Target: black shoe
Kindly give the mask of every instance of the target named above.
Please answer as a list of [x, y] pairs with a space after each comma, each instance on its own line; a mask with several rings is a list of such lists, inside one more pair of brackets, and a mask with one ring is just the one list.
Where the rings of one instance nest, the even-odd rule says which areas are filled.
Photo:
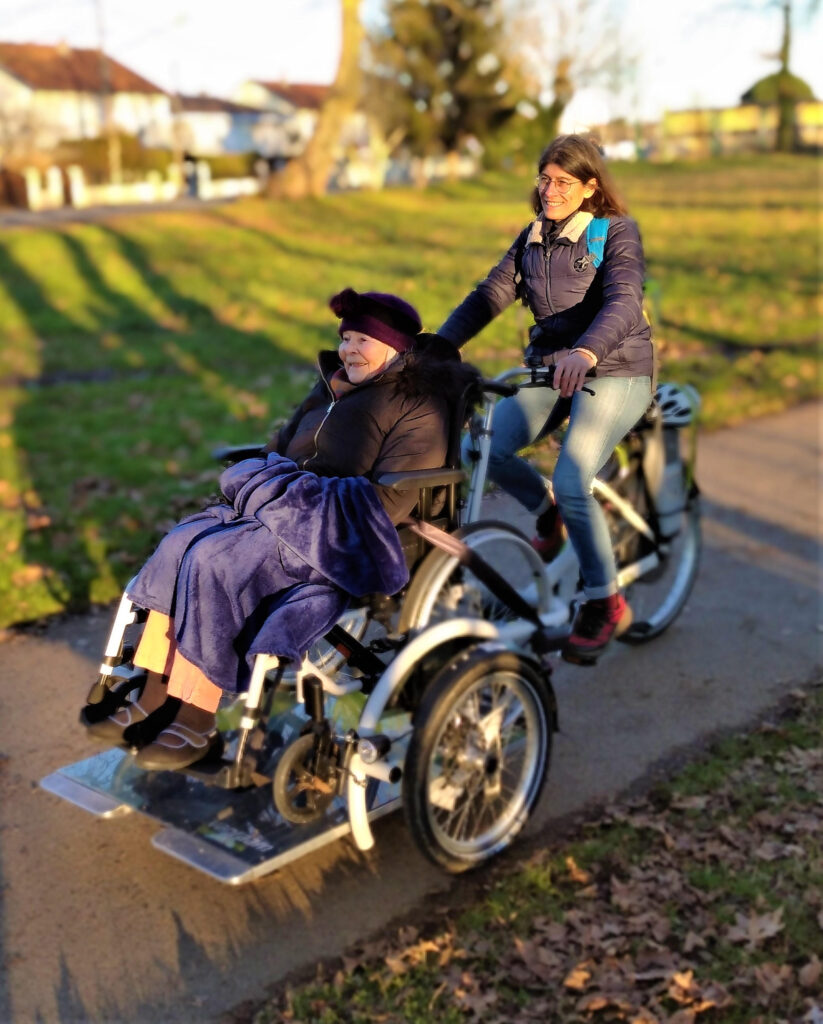
[[97, 740], [115, 745], [123, 742], [125, 730], [145, 721], [148, 715], [137, 701], [123, 706], [113, 714], [98, 721], [89, 721], [84, 718], [86, 707], [81, 712], [81, 723], [85, 725], [87, 734]]
[[[126, 698], [137, 689], [142, 696], [144, 679], [122, 681], [106, 690], [100, 702], [84, 705], [79, 714], [79, 721], [91, 737], [109, 743], [117, 743], [121, 741], [124, 728], [141, 718], [145, 718], [145, 714], [136, 702], [131, 704]], [[136, 709], [123, 715], [119, 714], [128, 709]], [[113, 720], [116, 715], [120, 715], [120, 723]]]
[[123, 732], [122, 740], [128, 746], [136, 750], [151, 744], [165, 728], [173, 722], [178, 712], [182, 702], [178, 697], [167, 697], [163, 704], [151, 712], [148, 716], [129, 725]]
[[155, 741], [140, 750], [134, 757], [135, 764], [146, 770], [174, 770], [187, 767], [215, 753], [222, 748], [222, 741], [219, 733], [213, 730], [202, 733], [180, 723], [173, 723], [158, 735]]

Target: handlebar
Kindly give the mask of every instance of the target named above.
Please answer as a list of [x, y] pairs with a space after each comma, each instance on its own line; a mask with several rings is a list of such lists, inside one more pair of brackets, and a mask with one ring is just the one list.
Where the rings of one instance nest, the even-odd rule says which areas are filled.
[[506, 384], [499, 380], [483, 378], [480, 383], [483, 392], [497, 395], [503, 397], [510, 397], [516, 394], [519, 390], [519, 386]]
[[[493, 394], [503, 397], [509, 397], [518, 393], [521, 388], [542, 387], [552, 387], [555, 365], [544, 366], [541, 362], [527, 362], [526, 366], [514, 368], [505, 372], [495, 379], [483, 379], [480, 384], [484, 393]], [[505, 383], [509, 378], [526, 376], [527, 374], [529, 379], [517, 384]], [[595, 377], [595, 371], [593, 367], [585, 376], [589, 377]], [[596, 393], [591, 389], [585, 386], [581, 389], [592, 395]]]

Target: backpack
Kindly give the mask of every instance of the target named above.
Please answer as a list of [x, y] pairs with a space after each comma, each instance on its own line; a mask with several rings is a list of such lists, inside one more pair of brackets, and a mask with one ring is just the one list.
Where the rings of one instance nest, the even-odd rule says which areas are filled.
[[[602, 263], [609, 225], [609, 218], [592, 218], [586, 227], [586, 234], [587, 256], [580, 258], [586, 263], [579, 269], [584, 269], [588, 265], [592, 265], [597, 269]], [[522, 277], [522, 266], [527, 240], [531, 232], [532, 225], [528, 224], [517, 238], [515, 256], [515, 296], [526, 306], [527, 304]]]

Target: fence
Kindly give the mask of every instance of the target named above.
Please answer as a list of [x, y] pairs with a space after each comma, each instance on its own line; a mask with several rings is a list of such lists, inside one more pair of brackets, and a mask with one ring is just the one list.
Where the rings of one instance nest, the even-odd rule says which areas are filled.
[[8, 189], [8, 197], [14, 204], [37, 212], [65, 207], [82, 208], [104, 205], [124, 205], [167, 202], [184, 195], [205, 199], [223, 199], [259, 194], [262, 182], [256, 177], [212, 180], [208, 164], [200, 162], [189, 167], [187, 174], [176, 165], [170, 165], [165, 176], [158, 171], [150, 171], [142, 181], [101, 184], [89, 184], [81, 167], [74, 165], [63, 168], [52, 166], [42, 172], [36, 167], [26, 167], [16, 176], [17, 188]]

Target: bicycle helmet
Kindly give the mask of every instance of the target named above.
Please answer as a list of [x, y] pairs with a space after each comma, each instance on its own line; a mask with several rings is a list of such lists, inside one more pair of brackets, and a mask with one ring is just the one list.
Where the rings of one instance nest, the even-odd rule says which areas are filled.
[[664, 426], [671, 427], [682, 427], [691, 423], [700, 408], [700, 397], [696, 390], [690, 385], [681, 385], [673, 383], [663, 383], [658, 386], [655, 395], [657, 404], [661, 411]]

